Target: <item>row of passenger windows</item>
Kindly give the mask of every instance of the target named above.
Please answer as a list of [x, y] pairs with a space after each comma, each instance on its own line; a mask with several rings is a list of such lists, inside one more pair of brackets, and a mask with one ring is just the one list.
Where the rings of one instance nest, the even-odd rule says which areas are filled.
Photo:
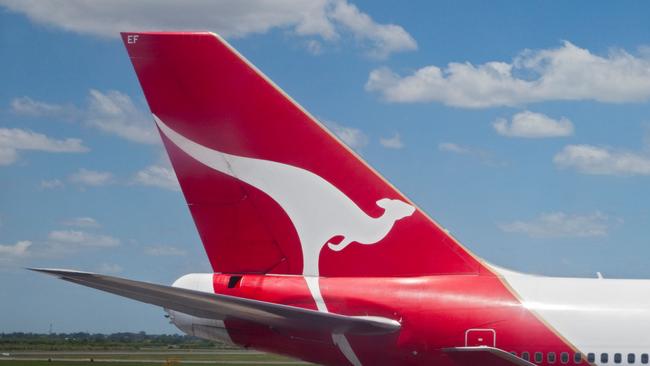
[[[532, 360], [529, 352], [521, 352], [521, 358], [527, 361], [532, 361], [536, 363], [542, 363], [544, 359], [544, 356], [542, 352], [535, 352], [533, 355]], [[546, 361], [550, 364], [556, 363], [558, 359], [555, 352], [550, 352], [546, 354]], [[561, 352], [559, 358], [559, 362], [563, 364], [567, 364], [570, 358], [570, 354], [566, 352]], [[622, 363], [624, 355], [620, 353], [613, 353], [613, 363], [618, 364]], [[610, 358], [608, 353], [601, 353], [599, 356], [599, 363], [609, 363]], [[626, 358], [628, 364], [634, 364], [637, 359], [636, 354], [632, 353], [627, 353]], [[583, 356], [580, 352], [573, 354], [573, 362], [577, 364], [583, 362]], [[649, 355], [646, 353], [640, 354], [640, 364], [648, 364], [650, 359]], [[596, 362], [596, 353], [588, 353], [586, 360], [590, 363]], [[517, 352], [510, 352], [514, 355], [517, 356]]]

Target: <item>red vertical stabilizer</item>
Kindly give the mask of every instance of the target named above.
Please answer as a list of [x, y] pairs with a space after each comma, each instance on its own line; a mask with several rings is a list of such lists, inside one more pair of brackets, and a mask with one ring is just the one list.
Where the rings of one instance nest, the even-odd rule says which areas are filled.
[[216, 34], [208, 33], [124, 33], [122, 37], [167, 150], [207, 253], [215, 272], [297, 274], [329, 276], [406, 276], [479, 273], [482, 266], [472, 255], [336, 137]]

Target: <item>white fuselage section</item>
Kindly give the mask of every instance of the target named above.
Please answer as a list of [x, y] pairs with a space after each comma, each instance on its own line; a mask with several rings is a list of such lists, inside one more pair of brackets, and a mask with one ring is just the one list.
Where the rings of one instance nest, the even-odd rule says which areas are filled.
[[[593, 353], [596, 359], [595, 364], [627, 365], [628, 354], [635, 354], [635, 362], [628, 364], [635, 365], [641, 364], [641, 355], [650, 353], [650, 280], [634, 280], [591, 278], [569, 278], [534, 276], [515, 272], [492, 266], [495, 271], [503, 276], [507, 283], [519, 296], [524, 306], [538, 315], [564, 338], [585, 355]], [[608, 363], [600, 363], [602, 353], [607, 353]], [[614, 359], [617, 353], [621, 354], [622, 361], [618, 364]]]

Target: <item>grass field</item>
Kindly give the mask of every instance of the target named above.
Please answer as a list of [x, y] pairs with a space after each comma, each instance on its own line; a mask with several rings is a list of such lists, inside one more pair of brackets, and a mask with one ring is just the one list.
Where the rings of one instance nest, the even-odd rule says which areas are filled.
[[40, 334], [28, 333], [0, 333], [0, 366], [56, 366], [67, 365], [82, 366], [95, 365], [106, 366], [110, 365], [131, 366], [164, 365], [168, 366], [179, 365], [218, 365], [222, 366], [233, 365], [256, 365], [297, 366], [310, 364], [281, 356], [244, 349], [227, 344], [207, 341], [183, 335], [150, 335], [143, 332], [133, 333], [93, 334], [80, 332], [76, 333]]
[[225, 366], [230, 365], [264, 365], [285, 366], [310, 365], [310, 364], [276, 355], [244, 350], [202, 350], [144, 351], [30, 351], [11, 352], [7, 355], [0, 356], [0, 366], [9, 365], [23, 366], [70, 365], [82, 366], [95, 365], [117, 365], [124, 366], [165, 365], [169, 366], [176, 365], [192, 364]]

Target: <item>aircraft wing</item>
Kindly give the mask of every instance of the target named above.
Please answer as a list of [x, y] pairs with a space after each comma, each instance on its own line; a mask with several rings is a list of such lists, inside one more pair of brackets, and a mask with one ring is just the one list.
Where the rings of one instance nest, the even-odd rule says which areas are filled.
[[335, 334], [360, 334], [367, 335], [391, 333], [400, 329], [400, 323], [394, 320], [380, 317], [364, 316], [349, 316], [331, 313], [326, 313], [303, 308], [219, 294], [210, 293], [126, 279], [117, 277], [86, 272], [58, 269], [29, 268], [31, 270], [52, 275], [64, 280], [97, 289], [198, 317], [212, 319], [240, 319], [273, 326], [329, 332]]
[[473, 366], [477, 365], [488, 366], [535, 366], [534, 364], [529, 362], [500, 349], [491, 347], [482, 346], [480, 347], [462, 347], [448, 348], [443, 351], [459, 366]]

